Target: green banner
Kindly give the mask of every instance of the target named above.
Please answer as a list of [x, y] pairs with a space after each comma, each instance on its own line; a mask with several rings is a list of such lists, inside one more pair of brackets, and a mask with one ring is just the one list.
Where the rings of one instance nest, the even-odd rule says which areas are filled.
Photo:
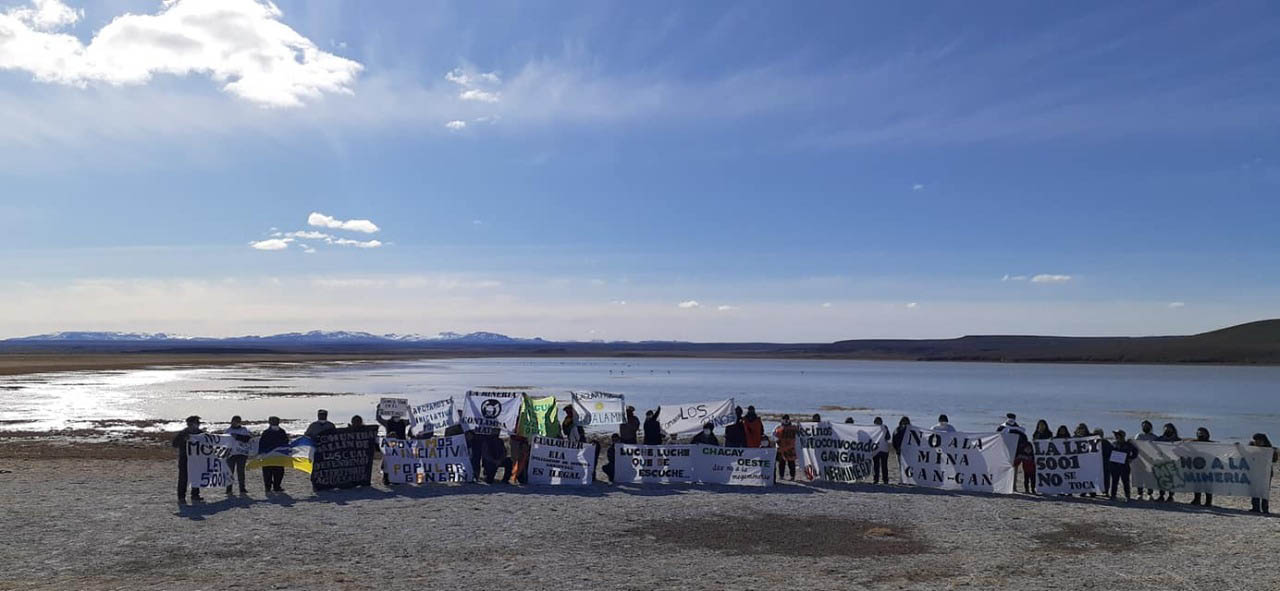
[[551, 396], [539, 398], [531, 398], [525, 394], [520, 419], [520, 431], [525, 437], [539, 436], [560, 438], [561, 434], [557, 403], [555, 396]]

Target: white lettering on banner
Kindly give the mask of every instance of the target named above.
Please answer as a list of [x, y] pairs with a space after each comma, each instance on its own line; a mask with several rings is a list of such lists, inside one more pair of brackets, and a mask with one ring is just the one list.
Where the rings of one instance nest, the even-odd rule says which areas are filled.
[[429, 424], [432, 431], [439, 431], [457, 424], [457, 414], [452, 396], [411, 406], [409, 413], [410, 426], [413, 432], [420, 432]]
[[632, 483], [636, 484], [657, 483], [691, 483], [696, 481], [693, 451], [699, 446], [687, 445], [663, 445], [653, 446], [622, 444], [615, 444], [615, 483]]
[[745, 486], [772, 486], [775, 467], [776, 450], [772, 448], [733, 448], [699, 445], [695, 446], [694, 470], [698, 481], [703, 483]]
[[721, 428], [734, 422], [734, 399], [669, 406], [663, 406], [660, 411], [659, 420], [664, 433], [682, 435], [693, 434], [702, 430], [704, 422], [712, 422], [717, 428]]
[[879, 425], [861, 426], [820, 422], [820, 423], [799, 423], [796, 445], [799, 462], [802, 471], [810, 481], [819, 479], [831, 482], [853, 483], [868, 478], [873, 472], [873, 456], [878, 453], [887, 453], [889, 445], [886, 429]]
[[900, 458], [900, 473], [903, 482], [918, 486], [943, 489], [1009, 494], [1013, 492], [1014, 471], [1006, 443], [999, 433], [970, 433], [935, 431], [909, 427], [903, 439]]
[[394, 418], [407, 419], [409, 415], [409, 404], [407, 399], [401, 398], [392, 398], [382, 397], [376, 409], [379, 416], [390, 418]]
[[[1031, 440], [1035, 453], [1035, 471], [1036, 489], [1038, 493], [1048, 495], [1095, 493], [1106, 493], [1102, 455], [1102, 440], [1098, 437], [1091, 436], [1078, 438]], [[1120, 454], [1123, 458], [1124, 452], [1113, 452]]]
[[1205, 493], [1217, 495], [1251, 497], [1269, 499], [1271, 474], [1274, 449], [1234, 444], [1188, 441], [1174, 442], [1134, 441], [1139, 454], [1134, 464], [1133, 478], [1136, 486], [1164, 491]]
[[624, 420], [625, 401], [623, 395], [596, 391], [572, 391], [571, 396], [573, 405], [580, 424], [584, 426], [599, 425], [612, 425], [621, 424]]
[[185, 451], [189, 483], [194, 488], [216, 488], [231, 486], [230, 471], [227, 461], [236, 440], [230, 435], [219, 435], [203, 433], [188, 435]]
[[483, 434], [512, 433], [516, 429], [525, 392], [515, 391], [468, 391], [465, 396], [464, 411], [462, 419], [464, 429]]
[[468, 482], [472, 480], [469, 452], [464, 435], [421, 440], [405, 440], [382, 437], [379, 442], [383, 455], [383, 470], [387, 473], [390, 482], [400, 484], [412, 484], [458, 482]]
[[564, 485], [588, 485], [592, 484], [595, 467], [596, 444], [591, 443], [572, 443], [565, 439], [534, 436], [530, 457], [528, 472], [528, 480], [530, 484]]

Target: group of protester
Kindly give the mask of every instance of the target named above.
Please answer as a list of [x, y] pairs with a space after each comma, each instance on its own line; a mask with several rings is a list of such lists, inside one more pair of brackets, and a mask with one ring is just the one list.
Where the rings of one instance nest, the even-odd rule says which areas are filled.
[[[1040, 419], [1030, 435], [1017, 421], [1015, 413], [1009, 413], [995, 431], [1012, 436], [1011, 453], [1015, 469], [1022, 471], [1023, 493], [1036, 494], [1035, 440], [1100, 437], [1104, 462], [1104, 491], [1113, 502], [1122, 486], [1126, 501], [1132, 501], [1130, 485], [1131, 464], [1139, 452], [1123, 429], [1113, 431], [1109, 441], [1101, 428], [1091, 429], [1081, 422], [1072, 431], [1064, 424], [1051, 431], [1048, 421]], [[785, 413], [769, 438], [754, 406], [734, 408], [734, 421], [723, 429], [723, 441], [715, 435], [715, 423], [709, 421], [687, 443], [740, 448], [776, 448], [777, 480], [795, 480], [799, 426]], [[470, 454], [471, 474], [488, 483], [526, 483], [531, 447], [529, 437], [517, 429], [505, 443], [497, 432], [464, 431], [461, 420], [445, 429], [443, 436], [465, 435]], [[661, 407], [646, 412], [642, 423], [633, 406], [628, 406], [617, 432], [610, 436], [610, 444], [602, 471], [613, 481], [617, 444], [663, 445], [680, 443], [677, 436], [664, 434], [660, 420]], [[178, 449], [178, 498], [183, 503], [186, 499], [188, 482], [185, 449], [188, 436], [203, 433], [198, 415], [186, 418], [187, 427], [175, 436], [171, 445]], [[412, 434], [406, 418], [378, 414], [376, 418], [390, 439], [431, 439], [437, 436], [429, 423]], [[261, 454], [289, 444], [290, 436], [280, 425], [279, 417], [271, 416], [259, 439], [257, 452]], [[571, 405], [562, 408], [561, 436], [574, 443], [587, 441], [586, 432]], [[1152, 422], [1143, 420], [1136, 441], [1176, 442], [1183, 440], [1172, 423], [1164, 423], [1161, 434], [1154, 434]], [[880, 416], [873, 419], [896, 454], [901, 454], [902, 443], [911, 422], [905, 415], [891, 434]], [[245, 478], [246, 455], [236, 453], [228, 458], [228, 465], [242, 495], [247, 493]], [[263, 467], [262, 476], [266, 493], [282, 492], [283, 467]], [[873, 454], [873, 484], [889, 484], [887, 451]], [[338, 427], [328, 420], [328, 411], [321, 409], [304, 434], [310, 438]], [[243, 424], [240, 416], [232, 416], [229, 427], [221, 432], [241, 442], [250, 442], [253, 435]], [[1174, 502], [1174, 492], [1137, 488], [1137, 498], [1167, 503]], [[956, 432], [944, 413], [930, 429], [942, 432]], [[1195, 493], [1190, 503], [1194, 505], [1213, 506], [1213, 495]], [[1266, 434], [1255, 433], [1249, 445], [1274, 448]], [[1269, 513], [1268, 499], [1253, 498], [1251, 512]], [[1208, 428], [1199, 427], [1193, 442], [1212, 442]], [[352, 416], [349, 426], [364, 427], [362, 416]], [[190, 487], [192, 500], [201, 500], [199, 488]], [[1280, 450], [1273, 450], [1273, 461], [1280, 461]], [[820, 414], [813, 414], [811, 422], [822, 422]], [[234, 487], [228, 483], [226, 493], [231, 496]], [[384, 472], [383, 484], [391, 484]], [[844, 423], [855, 423], [850, 416]], [[501, 468], [503, 477], [495, 478]], [[1085, 493], [1092, 498], [1098, 493]], [[596, 446], [597, 461], [600, 448]]]

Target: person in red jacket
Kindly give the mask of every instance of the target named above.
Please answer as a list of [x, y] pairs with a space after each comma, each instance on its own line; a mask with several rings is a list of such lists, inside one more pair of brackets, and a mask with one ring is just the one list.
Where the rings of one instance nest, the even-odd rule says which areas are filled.
[[748, 406], [743, 421], [743, 427], [745, 431], [746, 443], [746, 447], [751, 448], [759, 448], [764, 434], [764, 426], [761, 419], [756, 413], [754, 406]]

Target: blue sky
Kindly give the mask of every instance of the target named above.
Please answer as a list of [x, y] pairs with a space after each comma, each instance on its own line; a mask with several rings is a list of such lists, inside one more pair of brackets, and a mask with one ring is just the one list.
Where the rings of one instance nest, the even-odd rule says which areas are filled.
[[[487, 330], [547, 338], [820, 341], [864, 337], [941, 337], [980, 333], [1161, 334], [1193, 332], [1280, 314], [1280, 150], [1280, 10], [1272, 3], [888, 3], [504, 3], [203, 1], [74, 3], [1, 1], [0, 54], [0, 288], [6, 293], [0, 337], [70, 329], [159, 331], [220, 335], [320, 329], [420, 332]], [[313, 212], [341, 221], [368, 220], [376, 233], [307, 224]]]

